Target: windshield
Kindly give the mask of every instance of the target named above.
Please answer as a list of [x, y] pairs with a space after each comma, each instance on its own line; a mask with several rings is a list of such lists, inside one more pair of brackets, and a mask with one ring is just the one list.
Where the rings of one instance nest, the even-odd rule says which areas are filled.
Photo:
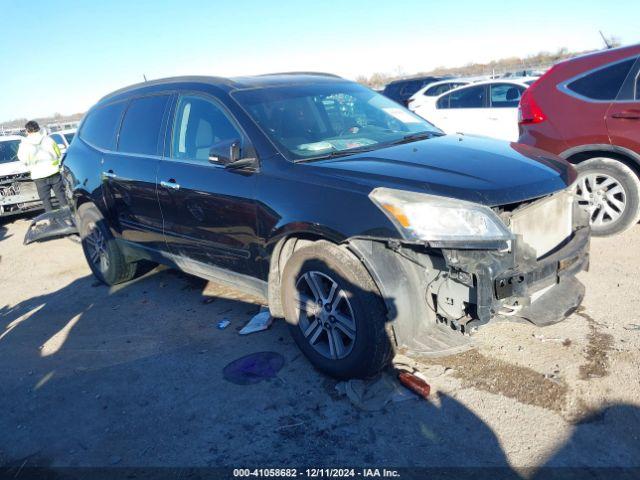
[[328, 156], [345, 152], [377, 149], [404, 140], [410, 141], [409, 136], [425, 132], [429, 134], [442, 134], [436, 127], [386, 97], [357, 84], [332, 82], [327, 84], [302, 85], [244, 90], [235, 92], [233, 96], [267, 135], [290, 160], [301, 160]]
[[14, 140], [4, 141], [0, 140], [0, 164], [18, 161], [17, 154], [20, 142], [19, 140]]

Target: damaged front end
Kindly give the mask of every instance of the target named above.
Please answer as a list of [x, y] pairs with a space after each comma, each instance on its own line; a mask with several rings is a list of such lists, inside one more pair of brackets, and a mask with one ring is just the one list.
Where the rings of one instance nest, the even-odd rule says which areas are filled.
[[[418, 242], [406, 235], [408, 241], [391, 240], [387, 241], [359, 238], [349, 240], [350, 247], [360, 257], [374, 277], [384, 298], [399, 346], [420, 354], [446, 354], [468, 348], [471, 334], [479, 327], [492, 321], [505, 320], [527, 321], [539, 326], [547, 325], [563, 320], [579, 306], [584, 296], [584, 286], [574, 277], [578, 272], [588, 269], [590, 232], [586, 213], [575, 205], [572, 190], [568, 189], [540, 199], [491, 209], [494, 215], [485, 210], [476, 212], [464, 219], [480, 232], [488, 232], [483, 241], [454, 239]], [[385, 206], [385, 196], [379, 202], [403, 229], [413, 228], [419, 235], [421, 227], [412, 220], [410, 208], [394, 200]], [[458, 220], [453, 218], [461, 213], [451, 210], [447, 219], [439, 220], [446, 228], [448, 221], [453, 227]], [[423, 230], [433, 236], [438, 235], [437, 230], [425, 225]]]

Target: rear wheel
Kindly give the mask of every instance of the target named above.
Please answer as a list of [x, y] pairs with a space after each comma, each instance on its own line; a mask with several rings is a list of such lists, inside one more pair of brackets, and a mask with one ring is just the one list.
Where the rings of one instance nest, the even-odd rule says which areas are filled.
[[360, 261], [346, 250], [326, 241], [318, 241], [295, 252], [288, 261], [284, 269], [282, 284], [282, 303], [291, 334], [299, 347], [315, 367], [327, 374], [339, 378], [365, 378], [376, 374], [388, 364], [393, 354], [393, 334], [387, 322], [386, 309], [374, 282]]
[[640, 181], [636, 173], [629, 167], [618, 160], [607, 158], [593, 158], [576, 165], [579, 174], [577, 184], [578, 203], [589, 212], [592, 231], [595, 236], [609, 236], [623, 232], [638, 222], [640, 218]]
[[79, 228], [82, 246], [87, 261], [93, 273], [99, 280], [108, 285], [113, 285], [133, 279], [136, 275], [138, 266], [135, 262], [127, 262], [124, 255], [106, 224], [104, 217], [94, 205], [88, 203], [80, 206], [78, 210]]

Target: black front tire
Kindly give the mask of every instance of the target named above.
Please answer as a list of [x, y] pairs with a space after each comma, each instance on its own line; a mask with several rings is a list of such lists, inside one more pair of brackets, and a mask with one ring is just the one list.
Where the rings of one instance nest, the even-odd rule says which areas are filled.
[[[367, 378], [375, 375], [387, 366], [393, 357], [395, 342], [392, 329], [387, 319], [386, 308], [375, 283], [362, 263], [346, 249], [325, 241], [319, 241], [295, 251], [284, 267], [282, 282], [282, 304], [292, 337], [305, 355], [317, 369], [333, 377], [341, 379], [354, 378]], [[301, 324], [309, 325], [316, 317], [298, 308], [298, 300], [300, 292], [301, 279], [310, 272], [337, 285], [336, 292], [343, 294], [347, 299], [352, 313], [355, 326], [355, 339], [349, 341], [349, 353], [341, 358], [328, 358], [326, 354], [319, 353], [317, 346], [312, 346], [310, 339], [313, 335], [304, 336]], [[317, 319], [320, 325], [319, 314], [321, 308], [313, 307], [318, 315]], [[328, 331], [320, 334], [329, 337]]]

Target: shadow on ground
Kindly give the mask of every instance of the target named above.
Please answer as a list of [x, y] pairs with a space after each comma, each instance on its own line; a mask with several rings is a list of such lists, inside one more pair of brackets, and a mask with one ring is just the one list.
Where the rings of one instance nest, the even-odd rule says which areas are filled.
[[[508, 463], [499, 439], [488, 425], [463, 403], [443, 394], [434, 402], [413, 401], [391, 404], [379, 412], [360, 412], [335, 394], [335, 382], [313, 370], [292, 341], [283, 322], [276, 322], [270, 330], [241, 338], [236, 332], [260, 307], [241, 299], [210, 297], [202, 293], [206, 282], [168, 270], [156, 271], [114, 290], [98, 284], [93, 277], [81, 277], [63, 288], [0, 310], [0, 465], [30, 467], [47, 458], [52, 467], [81, 466], [230, 466], [282, 467], [299, 465], [328, 466], [476, 467], [500, 469], [492, 478], [521, 478]], [[586, 465], [596, 467], [637, 465], [640, 460], [640, 417], [637, 407], [616, 404], [576, 424], [572, 437], [546, 462], [551, 467]], [[223, 380], [222, 367], [241, 356], [259, 351], [277, 351], [286, 360], [277, 377], [251, 385], [236, 385]], [[216, 329], [217, 320], [227, 318], [232, 324], [225, 330]], [[551, 478], [551, 472], [542, 470], [536, 478]]]

